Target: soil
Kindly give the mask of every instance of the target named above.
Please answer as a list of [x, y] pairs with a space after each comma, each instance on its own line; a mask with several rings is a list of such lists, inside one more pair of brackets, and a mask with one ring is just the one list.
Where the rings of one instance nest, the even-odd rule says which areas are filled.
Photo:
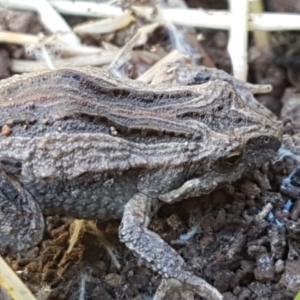
[[[150, 229], [157, 233], [181, 254], [185, 260], [189, 269], [215, 286], [228, 300], [243, 299], [277, 300], [292, 299], [300, 289], [300, 203], [299, 192], [296, 188], [292, 197], [284, 195], [280, 189], [281, 182], [296, 168], [291, 160], [281, 160], [266, 165], [233, 185], [216, 191], [212, 194], [201, 198], [185, 200], [174, 205], [164, 205], [151, 222]], [[5, 259], [18, 274], [38, 299], [94, 299], [101, 300], [120, 299], [142, 300], [152, 298], [161, 280], [160, 276], [149, 269], [122, 244], [118, 240], [118, 219], [103, 223], [96, 223], [99, 232], [88, 222], [84, 223], [73, 247], [69, 251], [71, 235], [74, 239], [74, 221], [67, 217], [50, 216], [46, 218], [47, 228], [43, 242], [26, 253], [5, 255]], [[294, 49], [292, 56], [283, 49], [289, 49], [291, 42], [300, 37], [299, 33], [281, 33], [280, 43], [274, 42], [272, 49], [260, 49], [255, 46], [250, 35], [249, 62], [249, 81], [257, 83], [274, 85], [272, 93], [257, 97], [284, 121], [284, 132], [296, 140], [299, 132], [299, 107], [300, 100], [297, 83], [297, 58], [298, 48]], [[226, 50], [229, 35], [225, 31], [203, 30], [201, 43], [205, 51], [216, 67], [231, 72], [230, 58]], [[40, 32], [47, 33], [33, 13], [9, 11], [9, 14], [0, 13], [0, 29], [36, 34]], [[21, 46], [2, 44], [0, 48], [0, 78], [11, 77], [10, 58], [26, 59], [28, 56]], [[121, 47], [137, 29], [135, 24], [117, 33], [83, 38], [84, 43], [91, 45], [101, 45], [105, 42]], [[159, 45], [167, 53], [171, 48], [167, 31], [159, 28], [148, 40], [143, 50]], [[136, 77], [150, 65], [141, 60], [131, 61], [132, 74]], [[87, 20], [86, 18], [69, 17], [65, 19], [73, 26]], [[226, 8], [226, 1], [214, 1], [216, 6], [211, 8]], [[195, 6], [198, 1], [190, 1], [190, 5]], [[203, 1], [206, 9], [209, 1]], [[291, 205], [287, 205], [289, 198]]]

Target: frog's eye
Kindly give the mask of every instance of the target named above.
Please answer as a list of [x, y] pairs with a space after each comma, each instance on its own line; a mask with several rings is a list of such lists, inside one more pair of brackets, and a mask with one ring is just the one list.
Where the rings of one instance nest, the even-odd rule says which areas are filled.
[[213, 165], [212, 169], [218, 172], [222, 173], [226, 173], [231, 171], [238, 165], [241, 160], [242, 154], [240, 151], [234, 151], [230, 153], [225, 157], [221, 158]]
[[194, 78], [194, 84], [200, 84], [205, 83], [209, 81], [211, 77], [211, 74], [208, 73], [208, 71], [204, 69], [205, 70], [203, 70], [197, 74]]

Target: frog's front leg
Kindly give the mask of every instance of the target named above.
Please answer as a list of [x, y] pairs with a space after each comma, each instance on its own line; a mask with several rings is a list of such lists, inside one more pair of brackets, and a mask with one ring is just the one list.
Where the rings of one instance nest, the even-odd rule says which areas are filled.
[[42, 239], [44, 231], [44, 219], [41, 210], [39, 206], [32, 197], [20, 184], [14, 176], [7, 174], [2, 170], [0, 168], [0, 249], [5, 251], [6, 250], [16, 252], [28, 249], [33, 246], [39, 243]]
[[[125, 206], [123, 218], [119, 230], [119, 236], [121, 241], [125, 243], [127, 247], [144, 260], [153, 270], [158, 272], [168, 278], [174, 278], [169, 280], [169, 286], [164, 279], [156, 294], [155, 300], [166, 298], [171, 299], [165, 294], [170, 294], [170, 288], [174, 287], [177, 291], [179, 290], [183, 293], [189, 291], [211, 300], [219, 300], [223, 299], [222, 295], [212, 286], [202, 279], [185, 270], [185, 263], [181, 256], [155, 233], [147, 229], [150, 219], [151, 206], [154, 199], [146, 196], [140, 193], [136, 193], [133, 197]], [[180, 289], [177, 288], [179, 283]]]

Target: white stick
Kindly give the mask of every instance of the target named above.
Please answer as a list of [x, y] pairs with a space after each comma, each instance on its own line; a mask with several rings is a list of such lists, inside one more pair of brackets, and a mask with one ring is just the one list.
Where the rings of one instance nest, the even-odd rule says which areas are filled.
[[248, 28], [247, 24], [248, 14], [248, 1], [244, 0], [230, 0], [231, 17], [231, 24], [230, 37], [228, 45], [228, 51], [230, 55], [232, 63], [233, 73], [236, 78], [245, 81], [247, 80], [248, 66], [248, 60], [247, 62], [248, 54]]
[[70, 27], [57, 11], [52, 7], [48, 1], [44, 0], [0, 0], [0, 5], [5, 8], [15, 8], [19, 9], [32, 10], [38, 12], [40, 16], [41, 21], [46, 28], [53, 33], [57, 32], [61, 32], [68, 33], [64, 37], [64, 41], [70, 44], [75, 45], [80, 44], [80, 40], [72, 31]]
[[[165, 18], [176, 25], [181, 25], [200, 28], [225, 29], [229, 30], [231, 25], [231, 17], [230, 12], [226, 11], [217, 10], [187, 9], [161, 8]], [[280, 13], [253, 13], [249, 15], [248, 22], [249, 30], [263, 30], [267, 31], [290, 30], [300, 30], [300, 19], [298, 14]], [[121, 8], [112, 6], [113, 5], [98, 3], [92, 3], [81, 1], [75, 1], [49, 0], [50, 2], [59, 12], [70, 15], [102, 17], [111, 17], [119, 15], [123, 13]], [[148, 11], [148, 16], [152, 14], [153, 8], [147, 7], [142, 8]], [[5, 1], [4, 0], [0, 0], [0, 3]], [[239, 1], [243, 2], [246, 0], [241, 0]], [[16, 0], [10, 0], [11, 2]]]
[[252, 30], [276, 31], [300, 30], [300, 21], [299, 14], [285, 13], [252, 13], [254, 14], [249, 14], [249, 29]]
[[99, 3], [80, 1], [49, 1], [58, 11], [64, 14], [73, 15], [83, 16], [106, 17], [112, 17], [121, 15], [125, 12], [119, 7], [114, 6], [110, 4], [104, 3]]

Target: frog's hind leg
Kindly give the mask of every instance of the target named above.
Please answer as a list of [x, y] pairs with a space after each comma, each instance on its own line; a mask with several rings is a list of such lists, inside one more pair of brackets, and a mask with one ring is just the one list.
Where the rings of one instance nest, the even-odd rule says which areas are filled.
[[44, 231], [44, 219], [40, 207], [26, 190], [22, 188], [20, 184], [13, 176], [7, 175], [4, 171], [0, 170], [0, 250], [7, 251], [16, 252], [28, 249], [33, 246], [39, 243], [42, 239]]
[[151, 203], [155, 200], [140, 193], [136, 193], [133, 197], [125, 206], [123, 218], [119, 230], [119, 234], [120, 240], [126, 244], [126, 246], [140, 257], [155, 271], [157, 271], [165, 277], [171, 279], [163, 280], [158, 289], [154, 299], [170, 299], [170, 290], [175, 289], [177, 293], [180, 292], [181, 296], [187, 295], [187, 292], [200, 295], [206, 299], [213, 300], [219, 300], [223, 299], [222, 295], [212, 286], [204, 280], [185, 270], [185, 263], [181, 256], [172, 248], [166, 243], [156, 234], [147, 228], [150, 221]]

